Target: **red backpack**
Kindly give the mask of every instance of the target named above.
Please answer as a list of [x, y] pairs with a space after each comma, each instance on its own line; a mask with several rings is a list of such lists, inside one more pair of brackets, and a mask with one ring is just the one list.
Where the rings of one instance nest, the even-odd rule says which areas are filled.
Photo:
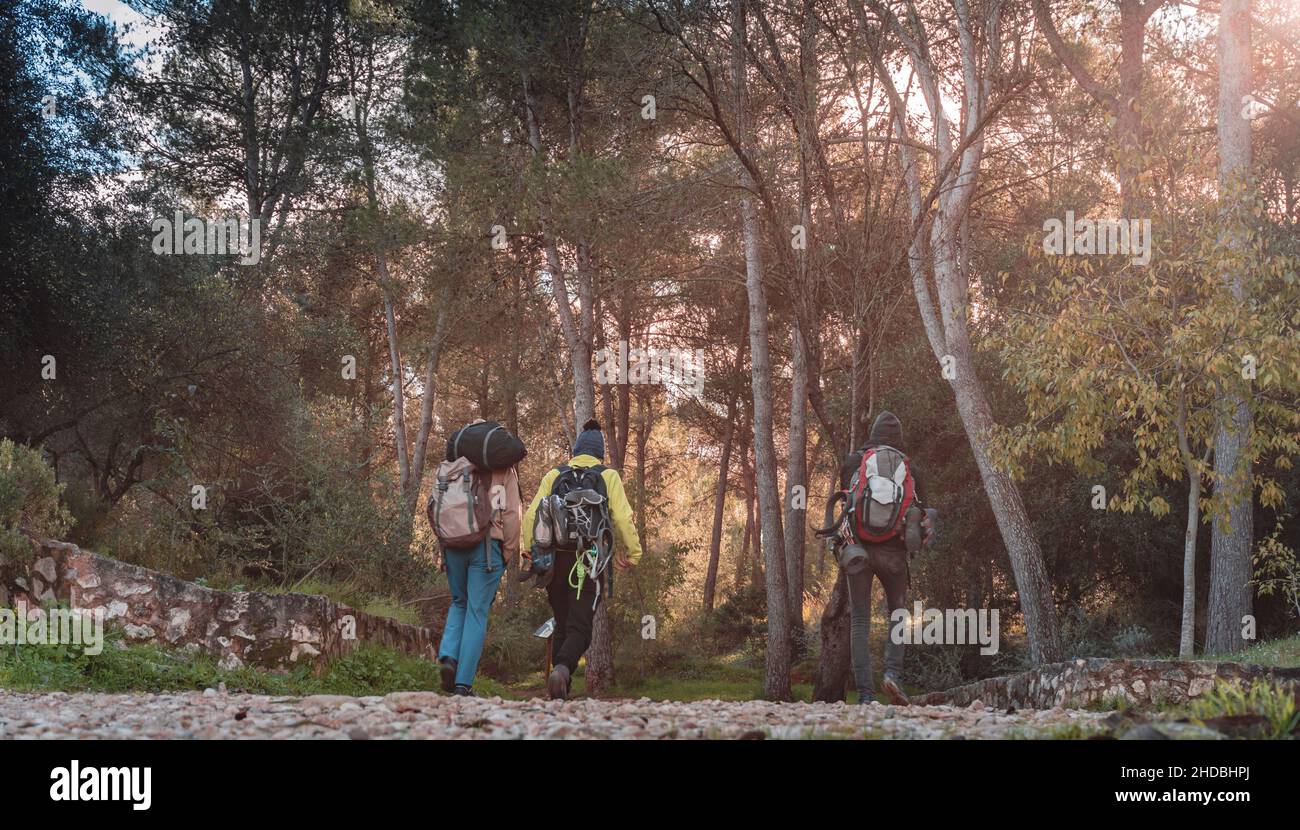
[[880, 543], [899, 536], [902, 532], [907, 510], [913, 501], [915, 484], [906, 455], [892, 447], [882, 445], [865, 449], [858, 469], [851, 478], [848, 489], [850, 526], [859, 543]]

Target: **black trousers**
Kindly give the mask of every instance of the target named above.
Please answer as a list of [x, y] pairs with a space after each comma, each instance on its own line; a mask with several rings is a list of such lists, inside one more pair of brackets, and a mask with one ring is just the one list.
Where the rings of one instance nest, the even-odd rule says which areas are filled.
[[[557, 552], [555, 556], [555, 571], [547, 590], [549, 603], [554, 615], [555, 623], [552, 635], [552, 650], [553, 660], [556, 665], [564, 664], [571, 674], [576, 671], [578, 663], [590, 645], [597, 597], [597, 583], [589, 578], [583, 584], [581, 598], [577, 594], [577, 590], [569, 585], [569, 577], [577, 554]], [[604, 587], [605, 574], [600, 587]]]
[[[881, 581], [889, 614], [905, 606], [910, 579], [907, 549], [886, 544], [878, 545], [867, 544], [868, 566], [858, 573], [847, 576], [850, 607], [850, 646], [852, 669], [857, 690], [862, 695], [874, 694], [869, 634], [871, 617], [871, 594], [873, 577]], [[887, 637], [885, 645], [885, 671], [902, 679], [904, 645], [893, 641], [892, 637]]]

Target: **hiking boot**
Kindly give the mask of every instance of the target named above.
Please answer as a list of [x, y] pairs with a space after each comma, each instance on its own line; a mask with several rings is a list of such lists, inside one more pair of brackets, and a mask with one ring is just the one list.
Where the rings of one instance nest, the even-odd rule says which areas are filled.
[[886, 673], [882, 682], [882, 688], [893, 704], [899, 705], [910, 705], [910, 700], [903, 689], [902, 682], [897, 676], [891, 673]]
[[439, 657], [441, 689], [448, 694], [453, 693], [455, 689], [455, 678], [458, 665], [457, 661], [449, 657]]
[[462, 684], [455, 684], [452, 694], [456, 696], [475, 697], [479, 696], [475, 692], [472, 687]]
[[562, 664], [557, 664], [552, 671], [547, 680], [547, 691], [551, 699], [565, 700], [568, 696], [571, 682], [570, 670]]
[[867, 693], [859, 695], [857, 702], [858, 705], [867, 705], [875, 702], [875, 696], [871, 693]]

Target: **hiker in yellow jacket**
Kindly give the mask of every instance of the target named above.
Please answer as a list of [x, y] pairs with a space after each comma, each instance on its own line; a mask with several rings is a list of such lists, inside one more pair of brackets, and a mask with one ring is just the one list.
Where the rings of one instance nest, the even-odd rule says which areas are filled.
[[[590, 644], [597, 598], [588, 587], [581, 597], [568, 579], [578, 555], [572, 552], [556, 551], [547, 590], [555, 621], [552, 637], [552, 648], [555, 664], [546, 684], [551, 698], [563, 699], [568, 696], [572, 674]], [[618, 470], [604, 467], [599, 474], [604, 487], [610, 518], [617, 541], [613, 562], [618, 571], [626, 571], [639, 561], [642, 551], [632, 512]], [[588, 468], [602, 465], [605, 449], [603, 434], [599, 423], [593, 419], [585, 423], [573, 447], [573, 456], [565, 466], [573, 468]], [[550, 495], [561, 468], [556, 468], [546, 473], [527, 511], [522, 529], [521, 550], [530, 558], [533, 548], [536, 517], [543, 499]]]

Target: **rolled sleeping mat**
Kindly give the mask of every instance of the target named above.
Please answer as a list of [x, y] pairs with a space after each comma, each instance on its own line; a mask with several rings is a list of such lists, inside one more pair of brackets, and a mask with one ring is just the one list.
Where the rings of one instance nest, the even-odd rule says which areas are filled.
[[483, 470], [503, 470], [514, 466], [526, 457], [527, 451], [522, 441], [495, 421], [482, 421], [470, 424], [452, 433], [447, 440], [446, 460], [453, 461], [460, 457], [464, 457], [477, 468]]
[[838, 563], [843, 571], [847, 574], [853, 575], [861, 572], [868, 566], [868, 556], [866, 550], [858, 544], [846, 544], [839, 547], [838, 558]]
[[913, 503], [909, 508], [906, 515], [905, 542], [909, 554], [914, 556], [925, 546], [925, 533], [922, 524], [922, 520], [928, 517], [931, 524], [931, 542], [937, 527], [937, 508], [921, 508]]

